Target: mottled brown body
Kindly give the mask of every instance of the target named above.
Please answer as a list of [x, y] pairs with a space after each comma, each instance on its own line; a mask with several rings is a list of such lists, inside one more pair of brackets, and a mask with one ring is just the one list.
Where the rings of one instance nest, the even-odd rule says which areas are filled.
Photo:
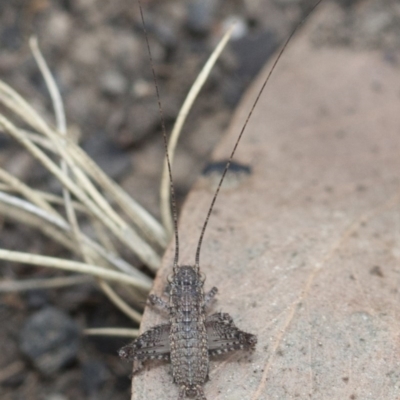
[[179, 386], [179, 400], [190, 397], [202, 400], [206, 400], [203, 390], [203, 386], [208, 378], [210, 356], [241, 349], [254, 349], [257, 339], [254, 335], [241, 331], [235, 326], [231, 317], [224, 313], [216, 313], [206, 317], [206, 306], [218, 291], [215, 287], [205, 295], [203, 287], [205, 278], [196, 266], [175, 266], [172, 274], [169, 278], [169, 303], [154, 295], [149, 295], [150, 302], [169, 311], [169, 323], [156, 326], [145, 332], [129, 345], [122, 348], [119, 353], [121, 357], [140, 362], [135, 372], [139, 371], [141, 367], [141, 361], [152, 359], [163, 359], [170, 360], [174, 382]]
[[205, 303], [203, 287], [204, 280], [199, 274], [198, 269], [188, 266], [178, 267], [178, 271], [174, 274], [170, 283], [170, 318], [171, 328], [170, 332], [171, 360], [172, 372], [175, 383], [180, 386], [182, 392], [197, 394], [208, 377], [209, 361], [206, 326], [205, 325]]

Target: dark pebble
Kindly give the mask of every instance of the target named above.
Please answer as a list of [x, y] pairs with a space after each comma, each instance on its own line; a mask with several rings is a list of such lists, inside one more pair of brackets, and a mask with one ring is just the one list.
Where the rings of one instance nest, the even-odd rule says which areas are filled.
[[187, 19], [186, 23], [188, 30], [194, 34], [199, 35], [207, 35], [211, 30], [214, 17], [215, 11], [218, 7], [219, 0], [190, 0], [187, 5]]
[[116, 144], [122, 148], [126, 148], [136, 144], [141, 141], [155, 129], [160, 125], [160, 117], [157, 103], [152, 99], [144, 99], [134, 103], [132, 106], [124, 110], [117, 112], [110, 121], [108, 130], [111, 134]]
[[20, 349], [24, 354], [42, 374], [48, 376], [52, 375], [70, 363], [76, 358], [79, 346], [79, 329], [75, 322], [66, 314], [52, 307], [48, 307], [34, 314], [28, 319], [23, 328], [20, 335]]
[[240, 99], [244, 90], [247, 86], [255, 77], [268, 60], [274, 53], [277, 46], [277, 40], [274, 34], [268, 31], [265, 31], [257, 34], [247, 35], [237, 40], [231, 41], [231, 49], [237, 61], [237, 68], [235, 72], [225, 85], [224, 96], [226, 103], [231, 106], [235, 106]]
[[83, 389], [87, 395], [93, 395], [97, 393], [101, 388], [104, 383], [109, 379], [110, 374], [108, 369], [104, 363], [97, 361], [91, 361], [84, 364], [82, 370], [82, 381]]
[[31, 290], [26, 292], [24, 296], [28, 306], [31, 309], [38, 309], [42, 308], [47, 305], [48, 305], [49, 301], [49, 292], [45, 290], [39, 289], [37, 290]]
[[[218, 174], [221, 176], [226, 167], [228, 160], [221, 160], [223, 161], [218, 161], [210, 163], [203, 169], [202, 173], [205, 177], [213, 174]], [[251, 167], [234, 161], [230, 162], [229, 170], [231, 173], [240, 174], [244, 174], [248, 175], [251, 174]]]
[[85, 142], [82, 147], [88, 154], [107, 175], [113, 179], [118, 180], [122, 175], [130, 170], [131, 166], [130, 156], [127, 152], [117, 147], [117, 146], [104, 131], [98, 131], [91, 136]]

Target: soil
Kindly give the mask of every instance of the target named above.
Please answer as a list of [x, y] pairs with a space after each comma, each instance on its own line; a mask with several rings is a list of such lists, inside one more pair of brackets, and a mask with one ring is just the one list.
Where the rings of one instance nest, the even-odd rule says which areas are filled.
[[[32, 34], [37, 36], [44, 55], [55, 76], [65, 103], [69, 131], [110, 176], [117, 181], [137, 200], [158, 218], [158, 192], [163, 155], [163, 147], [155, 89], [137, 2], [122, 0], [103, 2], [96, 0], [29, 1], [17, 0], [0, 4], [0, 78], [21, 93], [49, 121], [53, 121], [52, 108], [46, 88], [30, 53], [28, 39]], [[227, 22], [235, 17], [243, 27], [242, 35], [231, 43], [217, 64], [188, 118], [174, 163], [174, 179], [180, 205], [200, 171], [206, 166], [209, 154], [218, 141], [246, 87], [277, 48], [304, 16], [313, 2], [309, 0], [218, 1], [214, 2], [171, 0], [161, 2], [143, 1], [146, 24], [166, 126], [169, 131], [190, 86], [216, 44]], [[0, 395], [1, 399], [55, 400], [80, 399], [129, 399], [131, 366], [117, 359], [117, 350], [128, 341], [124, 339], [82, 337], [77, 354], [56, 372], [46, 375], [22, 356], [20, 333], [32, 315], [51, 306], [68, 316], [80, 327], [132, 326], [131, 322], [112, 306], [96, 288], [88, 284], [66, 289], [0, 294]], [[400, 8], [395, 0], [369, 1], [349, 1], [341, 0], [313, 35], [314, 46], [346, 46], [353, 49], [378, 48], [395, 63], [400, 57]], [[31, 185], [55, 191], [60, 190], [53, 179], [16, 144], [0, 133], [0, 166]], [[66, 251], [31, 229], [4, 218], [1, 222], [0, 247], [41, 254], [67, 257]], [[45, 278], [49, 271], [2, 262], [1, 279]]]

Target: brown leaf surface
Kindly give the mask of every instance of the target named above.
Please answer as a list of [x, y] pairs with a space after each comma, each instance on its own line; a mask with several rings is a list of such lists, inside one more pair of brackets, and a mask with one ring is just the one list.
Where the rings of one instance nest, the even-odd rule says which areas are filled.
[[[327, 10], [320, 10], [286, 51], [252, 118], [236, 159], [252, 165], [253, 173], [236, 188], [222, 191], [205, 237], [201, 261], [207, 277], [206, 289], [216, 284], [220, 292], [212, 310], [229, 312], [239, 327], [258, 335], [259, 342], [254, 354], [230, 354], [211, 364], [210, 380], [204, 388], [208, 399], [355, 399], [400, 399], [400, 339], [399, 335], [400, 233], [400, 71], [379, 53], [312, 47], [308, 38], [310, 32]], [[181, 262], [192, 263], [200, 229], [213, 193], [203, 178], [190, 194], [180, 220]], [[178, 390], [168, 372], [168, 366], [152, 365], [133, 379], [134, 399], [177, 399]], [[260, 87], [259, 79], [242, 103], [225, 139], [216, 152], [215, 158], [226, 158]], [[172, 254], [170, 249], [153, 291], [161, 293], [171, 266]], [[148, 309], [143, 322], [144, 329], [165, 320], [161, 314]]]

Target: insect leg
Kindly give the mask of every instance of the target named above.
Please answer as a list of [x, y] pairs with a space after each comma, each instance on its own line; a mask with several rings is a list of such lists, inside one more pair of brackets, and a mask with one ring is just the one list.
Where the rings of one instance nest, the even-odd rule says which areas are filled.
[[[134, 360], [134, 368], [132, 372], [131, 377], [143, 369], [144, 365], [143, 361], [141, 360]], [[159, 355], [155, 358], [161, 360], [170, 361], [170, 357], [169, 353], [164, 355]]]
[[208, 305], [218, 292], [218, 288], [214, 287], [209, 291], [209, 292], [205, 294], [204, 300], [204, 304], [207, 305]]
[[156, 306], [161, 309], [168, 312], [170, 308], [168, 303], [161, 298], [153, 294], [150, 294], [148, 298], [150, 302], [153, 306]]
[[237, 328], [229, 314], [225, 313], [216, 313], [209, 316], [206, 320], [206, 326], [209, 352], [210, 356], [220, 354], [231, 351], [240, 350], [240, 349], [253, 350], [257, 342], [256, 336], [242, 331]]
[[196, 399], [199, 400], [207, 400], [202, 387], [198, 386], [197, 387], [197, 392]]

